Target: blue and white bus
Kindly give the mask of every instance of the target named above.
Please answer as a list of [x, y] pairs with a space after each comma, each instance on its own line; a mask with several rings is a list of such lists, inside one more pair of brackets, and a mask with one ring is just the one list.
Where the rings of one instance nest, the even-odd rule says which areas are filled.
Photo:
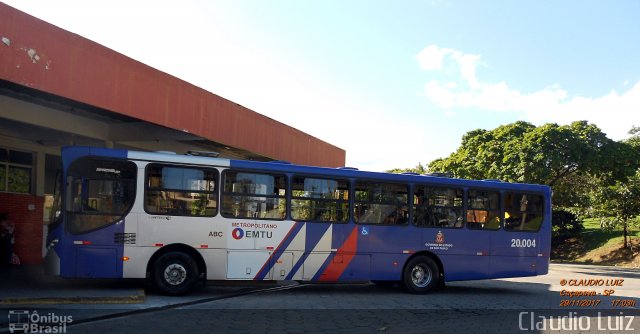
[[425, 293], [450, 281], [543, 275], [548, 273], [551, 235], [551, 190], [548, 186], [459, 179], [411, 174], [395, 174], [359, 171], [351, 168], [327, 168], [303, 166], [279, 162], [255, 162], [206, 157], [86, 147], [67, 147], [62, 150], [62, 184], [57, 208], [51, 211], [60, 213], [50, 226], [46, 267], [49, 272], [68, 278], [148, 278], [162, 293], [175, 295], [187, 293], [198, 280], [288, 280], [333, 282], [370, 280], [379, 284], [399, 283], [412, 293]]

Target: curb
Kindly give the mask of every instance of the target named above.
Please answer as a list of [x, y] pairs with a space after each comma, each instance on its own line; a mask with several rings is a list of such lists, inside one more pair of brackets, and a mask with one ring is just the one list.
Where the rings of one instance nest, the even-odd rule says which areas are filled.
[[128, 304], [145, 303], [145, 296], [144, 289], [138, 289], [135, 294], [126, 296], [114, 297], [88, 297], [84, 296], [70, 297], [28, 297], [6, 298], [0, 299], [0, 305], [39, 305], [62, 304]]

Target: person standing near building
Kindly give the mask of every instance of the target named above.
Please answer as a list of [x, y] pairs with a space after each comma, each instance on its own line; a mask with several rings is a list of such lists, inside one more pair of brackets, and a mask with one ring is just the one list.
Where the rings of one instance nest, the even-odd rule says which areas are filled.
[[0, 266], [10, 266], [13, 262], [13, 246], [15, 241], [14, 236], [15, 225], [6, 217], [9, 215], [5, 214], [0, 214]]

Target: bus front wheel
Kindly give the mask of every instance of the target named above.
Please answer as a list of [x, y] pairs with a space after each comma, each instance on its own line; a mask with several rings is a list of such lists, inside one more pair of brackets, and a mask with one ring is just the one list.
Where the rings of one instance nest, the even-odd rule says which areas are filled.
[[162, 255], [154, 262], [153, 269], [153, 281], [156, 288], [162, 293], [168, 295], [182, 295], [189, 291], [193, 286], [199, 276], [197, 263], [190, 256], [181, 252], [169, 252]]
[[423, 294], [433, 290], [439, 286], [440, 276], [439, 268], [438, 267], [434, 260], [427, 256], [416, 256], [409, 261], [404, 269], [403, 280], [404, 287], [410, 292], [416, 294]]

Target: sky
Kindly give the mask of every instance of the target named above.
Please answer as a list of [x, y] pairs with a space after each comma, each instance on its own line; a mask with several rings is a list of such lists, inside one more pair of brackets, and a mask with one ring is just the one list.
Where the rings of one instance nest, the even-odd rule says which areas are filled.
[[506, 1], [384, 0], [277, 0], [87, 1], [1, 0], [7, 4], [193, 84], [346, 150], [346, 165], [373, 171], [412, 167], [454, 153], [465, 133], [479, 128], [488, 129], [521, 120], [538, 125], [550, 122], [564, 124], [583, 119], [595, 124], [614, 140], [626, 139], [632, 126], [640, 126], [640, 1], [626, 0]]

